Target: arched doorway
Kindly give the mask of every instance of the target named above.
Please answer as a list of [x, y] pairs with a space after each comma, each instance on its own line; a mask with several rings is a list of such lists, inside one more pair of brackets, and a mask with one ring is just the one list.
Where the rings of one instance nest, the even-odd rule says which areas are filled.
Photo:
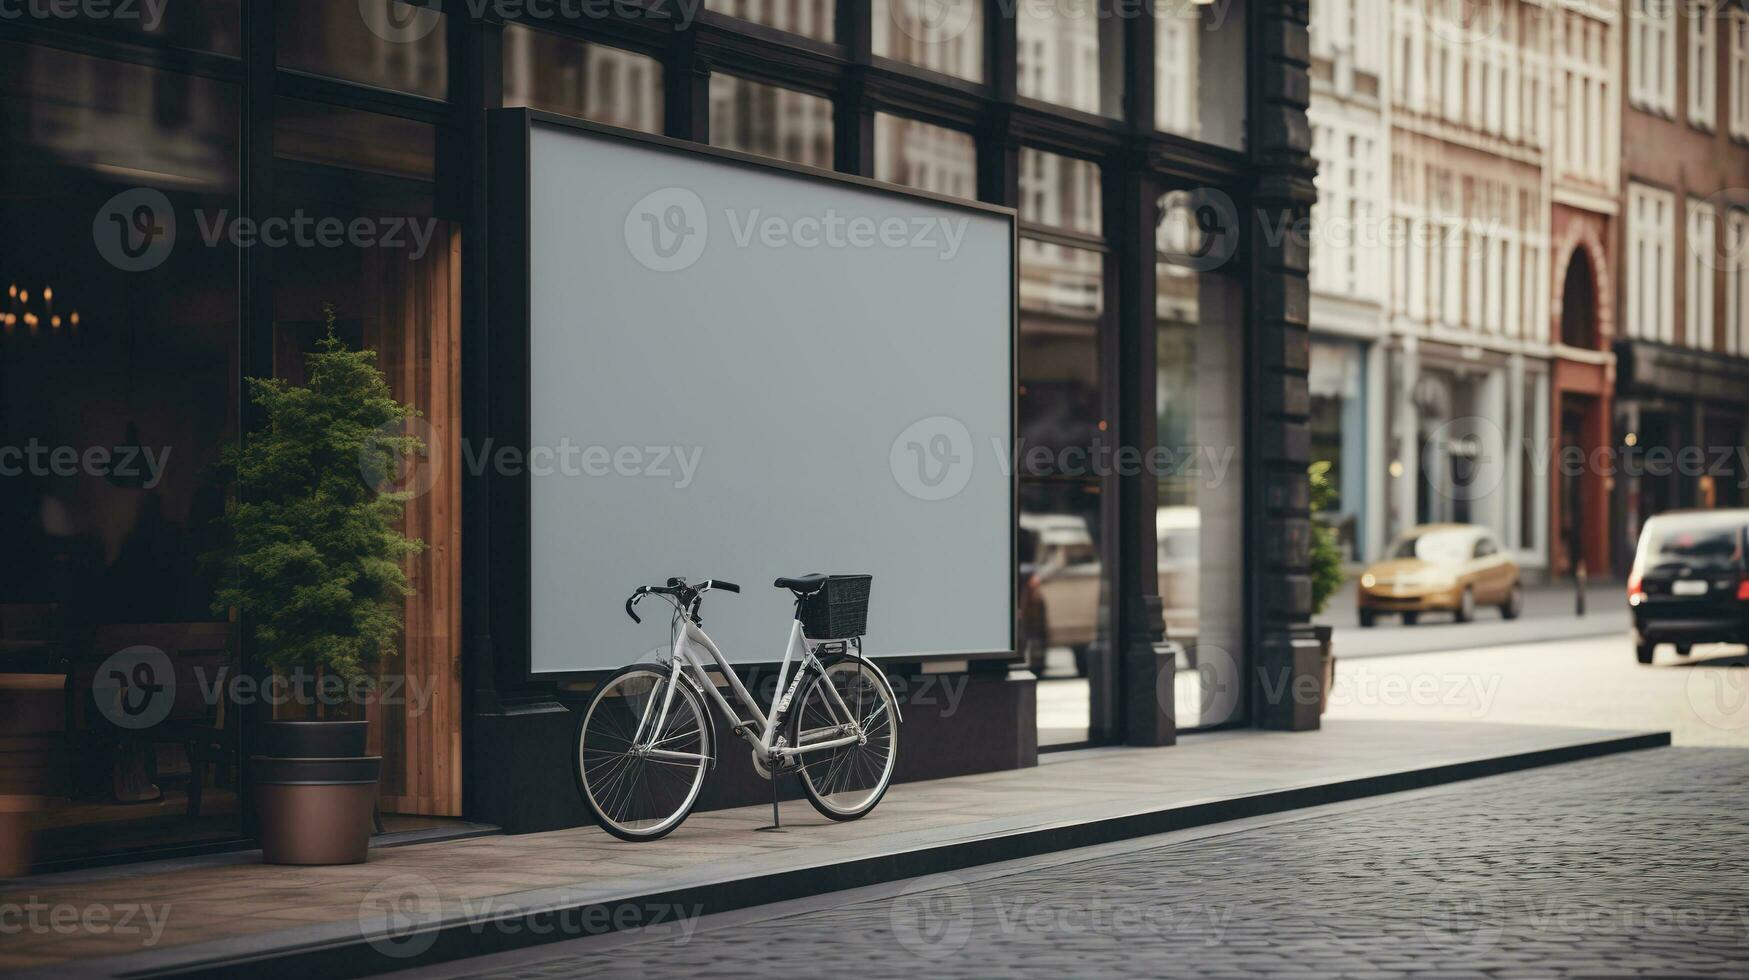
[[1569, 258], [1562, 293], [1560, 341], [1567, 346], [1589, 349], [1597, 349], [1595, 276], [1589, 256], [1583, 247], [1577, 247]]
[[[1608, 383], [1599, 364], [1593, 361], [1572, 359], [1558, 355], [1553, 366], [1555, 394], [1551, 422], [1558, 441], [1558, 459], [1587, 461], [1585, 465], [1563, 465], [1552, 474], [1554, 505], [1552, 513], [1553, 567], [1558, 572], [1572, 573], [1581, 565], [1594, 574], [1608, 568], [1607, 486], [1604, 475], [1595, 463], [1597, 451], [1608, 443]], [[1598, 253], [1580, 243], [1570, 252], [1562, 283], [1559, 342], [1565, 347], [1597, 352], [1606, 340], [1599, 323], [1599, 277], [1608, 275], [1592, 261]]]

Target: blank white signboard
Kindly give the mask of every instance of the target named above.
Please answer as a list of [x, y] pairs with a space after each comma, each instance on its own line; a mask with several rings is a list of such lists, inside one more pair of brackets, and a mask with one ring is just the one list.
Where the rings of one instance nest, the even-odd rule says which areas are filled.
[[794, 602], [772, 579], [818, 571], [874, 575], [865, 650], [872, 656], [986, 654], [1012, 649], [1012, 507], [1014, 234], [1012, 213], [951, 204], [536, 120], [530, 136], [530, 316], [531, 670], [542, 673], [612, 668], [667, 645], [665, 605], [646, 600], [642, 627], [627, 619], [622, 604], [635, 587], [677, 576], [734, 580], [743, 594], [712, 593], [703, 604], [704, 629], [738, 663], [780, 658]]

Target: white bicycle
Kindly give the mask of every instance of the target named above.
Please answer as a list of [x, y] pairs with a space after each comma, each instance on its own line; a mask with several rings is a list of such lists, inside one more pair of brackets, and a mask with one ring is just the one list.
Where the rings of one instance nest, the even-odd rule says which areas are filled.
[[[759, 706], [700, 623], [702, 596], [711, 591], [739, 593], [739, 586], [716, 579], [693, 585], [672, 577], [666, 586], [641, 586], [626, 600], [626, 614], [641, 622], [633, 607], [649, 596], [661, 597], [672, 606], [670, 655], [662, 661], [625, 666], [598, 685], [578, 723], [576, 776], [580, 795], [601, 827], [621, 839], [656, 840], [677, 828], [697, 801], [706, 773], [717, 762], [717, 736], [707, 704], [721, 711], [733, 734], [749, 744], [755, 769], [769, 781], [794, 772], [814, 808], [831, 820], [853, 820], [871, 812], [888, 788], [896, 762], [899, 705], [883, 672], [860, 655], [871, 577], [815, 574], [775, 581], [796, 596], [796, 613], [772, 693], [782, 692], [767, 715]], [[706, 653], [739, 705], [731, 704], [707, 673]]]

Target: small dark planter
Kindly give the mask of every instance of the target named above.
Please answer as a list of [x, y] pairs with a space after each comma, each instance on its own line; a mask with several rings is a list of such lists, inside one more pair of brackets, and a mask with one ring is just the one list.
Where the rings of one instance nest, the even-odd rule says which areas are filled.
[[261, 727], [261, 754], [252, 756], [250, 770], [254, 782], [259, 836], [265, 863], [297, 865], [358, 864], [367, 859], [382, 757], [365, 755], [368, 721], [337, 721], [333, 722], [267, 722]]

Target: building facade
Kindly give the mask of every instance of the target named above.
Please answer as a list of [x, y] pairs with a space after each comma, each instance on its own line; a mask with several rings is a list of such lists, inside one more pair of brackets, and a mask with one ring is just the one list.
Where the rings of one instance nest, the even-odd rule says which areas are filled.
[[1607, 452], [1614, 365], [1609, 343], [1614, 332], [1615, 230], [1620, 166], [1620, 47], [1616, 7], [1600, 3], [1564, 3], [1548, 7], [1548, 40], [1552, 133], [1550, 148], [1551, 227], [1549, 337], [1552, 343], [1550, 424], [1552, 433], [1550, 573], [1572, 575], [1582, 565], [1589, 573], [1608, 569], [1612, 528], [1608, 507], [1610, 474], [1589, 462]]
[[1386, 473], [1384, 525], [1389, 536], [1427, 521], [1473, 522], [1491, 527], [1527, 568], [1544, 567], [1549, 521], [1546, 475], [1533, 447], [1546, 444], [1550, 398], [1550, 340], [1547, 329], [1550, 222], [1550, 65], [1546, 9], [1537, 4], [1506, 0], [1462, 7], [1416, 0], [1397, 0], [1390, 5], [1390, 212], [1394, 239], [1390, 251], [1386, 395], [1388, 424], [1379, 465]]
[[[1313, 235], [1311, 415], [1314, 458], [1331, 460], [1343, 503], [1325, 519], [1343, 529], [1352, 559], [1367, 559], [1396, 533], [1427, 521], [1471, 521], [1491, 526], [1535, 575], [1624, 574], [1644, 519], [1672, 507], [1728, 506], [1745, 501], [1746, 325], [1745, 235], [1749, 235], [1749, 15], [1735, 5], [1691, 5], [1640, 0], [1623, 7], [1593, 2], [1440, 4], [1401, 0], [1374, 14], [1363, 0], [1332, 0], [1313, 9], [1311, 118], [1320, 194]], [[1374, 258], [1349, 229], [1382, 212], [1385, 270], [1374, 279]], [[1383, 485], [1351, 475], [1356, 455]], [[1381, 171], [1374, 138], [1388, 149]]]
[[1319, 517], [1334, 528], [1347, 561], [1372, 561], [1384, 547], [1386, 470], [1379, 460], [1385, 441], [1387, 355], [1386, 326], [1390, 298], [1388, 224], [1390, 218], [1389, 25], [1383, 0], [1326, 0], [1312, 8], [1312, 99], [1308, 113], [1318, 171], [1318, 199], [1312, 217], [1311, 318], [1313, 335], [1309, 377], [1312, 457], [1330, 465], [1328, 477], [1337, 494], [1334, 511]]
[[[1318, 669], [1308, 632], [1308, 253], [1302, 242], [1265, 232], [1304, 221], [1315, 196], [1306, 109], [1309, 57], [1304, 3], [1027, 5], [855, 0], [601, 7], [212, 0], [168, 5], [162, 22], [79, 21], [40, 10], [0, 23], [0, 221], [33, 232], [0, 240], [0, 445], [42, 462], [1, 478], [3, 679], [23, 676], [56, 695], [5, 721], [50, 747], [41, 858], [53, 864], [246, 845], [253, 828], [246, 764], [254, 721], [282, 708], [253, 697], [188, 698], [218, 675], [269, 682], [247, 623], [217, 609], [199, 557], [212, 549], [211, 522], [234, 492], [214, 463], [260, 424], [245, 378], [298, 379], [331, 305], [340, 338], [375, 350], [397, 396], [417, 405], [430, 454], [413, 465], [421, 490], [404, 528], [427, 545], [411, 566], [405, 640], [382, 670], [403, 696], [368, 704], [387, 814], [486, 821], [516, 833], [585, 822], [570, 787], [573, 710], [593, 683], [530, 680], [527, 649], [498, 612], [526, 600], [517, 571], [492, 566], [493, 537], [531, 533], [503, 521], [490, 474], [464, 464], [493, 440], [491, 400], [512, 397], [516, 366], [491, 363], [488, 113], [520, 106], [1016, 209], [1019, 216], [1018, 440], [1068, 450], [1018, 472], [1019, 522], [1069, 528], [1093, 689], [1081, 741], [1162, 745], [1190, 726], [1316, 724], [1314, 705], [1262, 696]], [[999, 662], [887, 665], [915, 693], [949, 681], [963, 696], [905, 711], [916, 745], [897, 775], [910, 779], [1033, 764], [1039, 743], [1034, 676]], [[92, 682], [113, 655], [142, 646], [163, 653], [178, 694], [168, 722], [131, 728], [106, 717]], [[327, 220], [398, 236], [270, 243], [237, 230]], [[55, 450], [157, 460], [147, 472], [60, 468]], [[1176, 655], [1207, 681], [1188, 711], [1159, 695]], [[1080, 465], [1103, 445], [1171, 461], [1143, 470]], [[736, 757], [715, 806], [755, 798], [764, 784]], [[742, 578], [795, 573], [750, 564]]]
[[1629, 5], [1623, 54], [1627, 67], [1623, 109], [1620, 251], [1623, 256], [1614, 347], [1616, 368], [1611, 447], [1617, 459], [1611, 509], [1619, 534], [1611, 560], [1618, 571], [1625, 571], [1644, 520], [1671, 508], [1735, 506], [1749, 502], [1744, 490], [1745, 402], [1749, 400], [1749, 222], [1749, 48], [1749, 15], [1735, 5], [1667, 5], [1636, 0]]

